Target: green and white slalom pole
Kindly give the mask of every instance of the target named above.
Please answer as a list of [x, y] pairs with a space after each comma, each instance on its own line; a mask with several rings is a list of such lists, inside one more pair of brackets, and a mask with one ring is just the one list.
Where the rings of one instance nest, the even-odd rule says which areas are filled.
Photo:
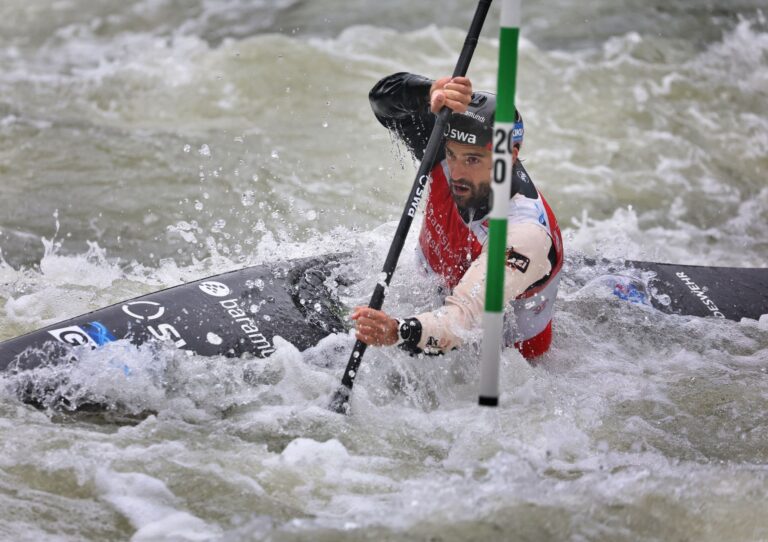
[[513, 149], [516, 111], [515, 104], [516, 77], [520, 20], [520, 0], [502, 0], [500, 40], [497, 85], [497, 100], [494, 123], [493, 152], [493, 178], [492, 182], [493, 204], [490, 216], [485, 306], [483, 318], [483, 333], [479, 404], [486, 406], [498, 406], [498, 392], [499, 368], [503, 334], [504, 290], [504, 278], [506, 258], [507, 219], [513, 169], [512, 153]]

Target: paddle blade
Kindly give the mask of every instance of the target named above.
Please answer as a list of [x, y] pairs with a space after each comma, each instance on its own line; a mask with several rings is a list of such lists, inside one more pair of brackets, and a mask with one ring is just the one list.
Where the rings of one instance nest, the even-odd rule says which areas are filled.
[[351, 389], [341, 384], [336, 390], [329, 404], [328, 409], [339, 414], [349, 414], [350, 410], [349, 402], [351, 393]]

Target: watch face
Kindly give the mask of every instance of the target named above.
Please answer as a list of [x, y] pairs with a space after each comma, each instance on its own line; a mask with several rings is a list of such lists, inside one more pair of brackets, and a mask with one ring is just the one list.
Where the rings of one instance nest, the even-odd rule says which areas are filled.
[[411, 333], [411, 329], [410, 326], [407, 321], [404, 321], [400, 323], [399, 330], [399, 334], [401, 339], [405, 341], [409, 339]]

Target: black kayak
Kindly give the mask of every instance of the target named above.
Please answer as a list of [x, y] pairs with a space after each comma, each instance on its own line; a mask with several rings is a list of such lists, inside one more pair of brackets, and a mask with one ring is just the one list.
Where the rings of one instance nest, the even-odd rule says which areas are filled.
[[[238, 356], [248, 353], [264, 359], [274, 352], [274, 338], [279, 335], [302, 351], [315, 345], [327, 335], [348, 331], [347, 310], [335, 295], [338, 285], [346, 281], [338, 269], [351, 258], [347, 253], [261, 265], [218, 275], [152, 293], [87, 313], [0, 343], [0, 371], [16, 373], [49, 364], [76, 361], [78, 348], [96, 348], [123, 338], [136, 346], [155, 341], [168, 341], [183, 349], [204, 356]], [[768, 312], [768, 269], [696, 266], [634, 261], [617, 263], [583, 260], [578, 264], [592, 273], [591, 281], [598, 281], [620, 299], [651, 306], [665, 313], [736, 320], [744, 318], [758, 319]]]
[[345, 312], [328, 281], [343, 282], [344, 278], [333, 276], [343, 260], [343, 254], [248, 267], [165, 289], [90, 312], [0, 343], [0, 371], [23, 371], [47, 364], [74, 361], [77, 349], [84, 347], [96, 348], [123, 338], [138, 346], [153, 341], [165, 341], [200, 355], [208, 356], [221, 355], [235, 357], [247, 352], [264, 359], [274, 352], [274, 337], [279, 335], [303, 351], [330, 334], [346, 331]]
[[701, 317], [711, 317], [739, 321], [744, 318], [759, 320], [761, 316], [768, 313], [768, 268], [742, 268], [687, 265], [638, 261], [627, 261], [619, 263], [605, 261], [583, 260], [586, 267], [595, 269], [617, 297], [633, 302], [647, 304], [665, 313]]

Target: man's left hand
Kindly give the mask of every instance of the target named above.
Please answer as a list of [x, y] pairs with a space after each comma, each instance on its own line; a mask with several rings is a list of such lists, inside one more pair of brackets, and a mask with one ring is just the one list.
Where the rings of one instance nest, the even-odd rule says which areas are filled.
[[385, 312], [369, 308], [369, 307], [357, 306], [351, 316], [351, 320], [355, 321], [356, 327], [356, 338], [370, 346], [387, 346], [396, 344], [398, 340], [398, 327], [397, 320], [388, 316]]
[[431, 111], [436, 114], [445, 106], [458, 113], [464, 113], [467, 109], [472, 97], [472, 84], [469, 78], [463, 77], [444, 77], [435, 81], [431, 86], [429, 95]]

